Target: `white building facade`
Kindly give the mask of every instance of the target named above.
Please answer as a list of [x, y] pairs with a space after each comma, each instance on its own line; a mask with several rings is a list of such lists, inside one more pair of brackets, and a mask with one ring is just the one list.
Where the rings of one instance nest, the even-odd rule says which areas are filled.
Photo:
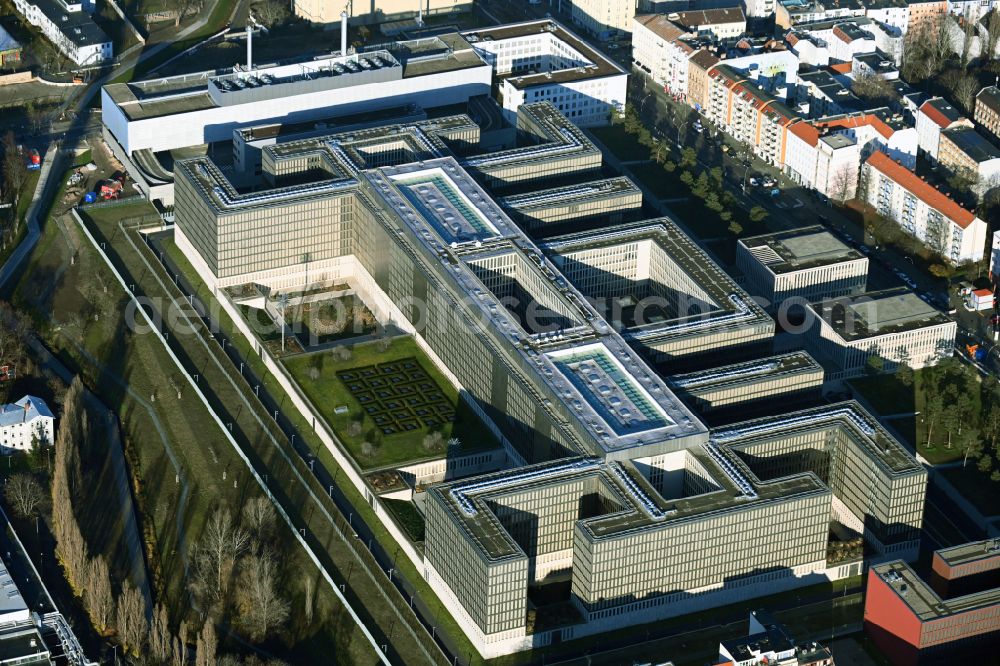
[[617, 34], [628, 33], [632, 26], [631, 22], [635, 14], [635, 2], [631, 0], [577, 0], [572, 3], [572, 10], [571, 14], [573, 23], [588, 33], [602, 39], [611, 38]]
[[987, 224], [970, 211], [966, 210], [932, 186], [882, 153], [876, 151], [865, 163], [862, 177], [864, 184], [862, 195], [865, 201], [871, 205], [882, 215], [897, 222], [903, 229], [953, 263], [981, 260], [984, 256], [987, 230]]
[[4, 450], [30, 451], [36, 442], [46, 445], [54, 443], [54, 416], [44, 401], [39, 398], [28, 395], [13, 403], [0, 406], [0, 446]]
[[[57, 0], [14, 0], [15, 7], [29, 23], [39, 28], [46, 37], [70, 60], [79, 66], [94, 66], [113, 58], [112, 42], [87, 13], [82, 3]], [[94, 3], [88, 3], [88, 7], [92, 8]]]

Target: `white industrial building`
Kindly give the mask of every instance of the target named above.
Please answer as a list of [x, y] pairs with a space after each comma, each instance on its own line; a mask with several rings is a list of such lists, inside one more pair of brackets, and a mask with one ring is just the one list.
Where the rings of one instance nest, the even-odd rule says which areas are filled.
[[98, 65], [113, 58], [112, 42], [108, 37], [97, 25], [87, 12], [94, 10], [94, 3], [90, 0], [84, 3], [73, 0], [14, 0], [14, 4], [18, 12], [22, 14], [29, 23], [39, 28], [46, 37], [69, 59], [79, 66]]
[[890, 369], [903, 362], [915, 369], [935, 364], [939, 359], [950, 356], [953, 349], [957, 330], [956, 322], [919, 298], [916, 294], [904, 287], [857, 296], [822, 300], [809, 306], [816, 321], [809, 329], [808, 340], [818, 358], [835, 363], [839, 370], [827, 373], [827, 379], [843, 379], [863, 374], [871, 357], [879, 356]]
[[862, 179], [864, 183], [862, 198], [876, 209], [879, 214], [896, 222], [906, 231], [953, 263], [981, 260], [984, 256], [987, 230], [986, 222], [967, 210], [912, 172], [879, 151], [869, 157], [863, 168]]
[[44, 401], [39, 398], [28, 395], [13, 403], [0, 406], [0, 447], [5, 451], [15, 450], [28, 451], [33, 447], [35, 441], [45, 444], [54, 443], [54, 416]]

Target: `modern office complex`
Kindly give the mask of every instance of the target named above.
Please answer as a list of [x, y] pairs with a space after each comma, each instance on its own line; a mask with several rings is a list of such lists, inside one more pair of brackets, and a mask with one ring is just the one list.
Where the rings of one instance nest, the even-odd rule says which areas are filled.
[[[865, 631], [894, 664], [901, 666], [941, 666], [964, 663], [988, 663], [994, 661], [997, 645], [1000, 640], [1000, 586], [981, 586], [960, 595], [940, 594], [923, 580], [904, 562], [895, 561], [873, 566], [868, 576], [864, 615]], [[935, 574], [945, 571], [954, 583], [964, 577], [996, 568], [1000, 549], [1000, 540], [987, 539], [937, 551], [934, 555]]]
[[548, 101], [575, 124], [582, 127], [607, 125], [612, 112], [623, 112], [626, 98], [628, 73], [613, 61], [595, 49], [552, 18], [480, 29], [463, 33], [464, 37], [491, 66], [497, 78], [504, 111], [509, 122], [515, 122], [518, 108], [523, 104]]
[[824, 370], [807, 352], [800, 351], [693, 372], [675, 375], [668, 378], [668, 383], [677, 395], [688, 402], [699, 414], [712, 421], [721, 414], [740, 414], [749, 415], [763, 407], [770, 405], [777, 411], [787, 412], [790, 407], [819, 399], [824, 377]]
[[[479, 128], [463, 115], [317, 137], [262, 147], [262, 180], [254, 187], [237, 189], [207, 157], [178, 162], [175, 239], [212, 289], [255, 282], [277, 289], [304, 291], [343, 281], [357, 286], [374, 314], [411, 334], [502, 442], [510, 463], [504, 471], [450, 480], [421, 489], [419, 506], [426, 521], [424, 549], [406, 551], [484, 658], [619, 627], [622, 623], [666, 617], [860, 572], [862, 560], [827, 563], [831, 521], [864, 537], [874, 557], [913, 556], [921, 522], [926, 474], [908, 452], [854, 402], [830, 405], [709, 430], [645, 359], [669, 369], [714, 351], [769, 346], [774, 322], [667, 218], [559, 236], [537, 245], [494, 198], [502, 192], [511, 211], [529, 208], [520, 195], [533, 189], [551, 196], [554, 178], [607, 184], [600, 153], [552, 103], [526, 104], [518, 110], [519, 148], [476, 155]], [[564, 600], [576, 620], [546, 629], [528, 589], [555, 581], [571, 584]], [[787, 373], [766, 369], [779, 382], [784, 373], [807, 385], [805, 357], [796, 371], [790, 357]], [[734, 550], [734, 532], [770, 535]]]
[[550, 230], [564, 227], [566, 222], [572, 222], [576, 229], [589, 223], [618, 224], [641, 215], [642, 209], [642, 192], [629, 178], [620, 176], [593, 181], [578, 185], [570, 185], [505, 197], [498, 200], [511, 217], [527, 230], [535, 234], [546, 235]]
[[[718, 428], [701, 444], [626, 461], [575, 458], [433, 486], [426, 501], [426, 569], [462, 625], [485, 654], [561, 640], [728, 603], [824, 578], [830, 520], [863, 535], [875, 552], [916, 554], [927, 474], [908, 452], [855, 404], [845, 403]], [[583, 618], [580, 624], [534, 636], [524, 634], [528, 586], [563, 576], [572, 579], [571, 600]], [[733, 550], [730, 537], [732, 530], [769, 533], [769, 539]], [[860, 561], [851, 570], [860, 574]]]
[[905, 363], [915, 369], [934, 364], [940, 357], [951, 355], [957, 330], [956, 322], [922, 300], [914, 293], [904, 288], [867, 293], [861, 296], [823, 300], [810, 304], [809, 308], [818, 322], [812, 324], [807, 338], [819, 358], [834, 362], [839, 369], [836, 378], [856, 376], [863, 373], [871, 357], [878, 356], [890, 367], [900, 363]]
[[578, 288], [631, 343], [669, 371], [689, 367], [695, 359], [715, 354], [720, 347], [725, 347], [730, 358], [767, 348], [774, 334], [774, 321], [668, 218], [616, 226], [610, 231], [573, 234], [552, 239], [543, 246], [566, 278]]
[[78, 66], [97, 66], [113, 58], [113, 47], [111, 39], [99, 28], [88, 12], [94, 12], [95, 3], [91, 1], [82, 3], [76, 0], [14, 0], [15, 7], [30, 24], [39, 28], [59, 51]]
[[867, 160], [862, 169], [863, 199], [875, 208], [878, 213], [891, 220], [951, 263], [982, 260], [985, 252], [987, 224], [973, 212], [968, 210], [905, 167], [897, 163], [883, 153], [875, 152]]
[[624, 109], [627, 73], [555, 21], [545, 20], [497, 27], [463, 35], [452, 31], [433, 37], [395, 42], [370, 51], [268, 65], [246, 64], [229, 73], [203, 72], [151, 80], [107, 85], [101, 90], [104, 139], [147, 197], [173, 204], [173, 161], [208, 151], [208, 144], [231, 141], [235, 131], [272, 124], [274, 133], [282, 132], [282, 126], [297, 126], [294, 132], [302, 132], [304, 123], [336, 124], [336, 118], [376, 113], [396, 108], [425, 109], [468, 104], [472, 98], [489, 95], [495, 75], [508, 121], [514, 125], [520, 104], [549, 101], [577, 126], [607, 124], [612, 111]]
[[867, 284], [868, 258], [848, 246], [819, 225], [740, 239], [737, 244], [736, 264], [745, 276], [751, 293], [759, 297], [769, 310], [775, 312], [789, 307], [795, 298], [798, 302], [864, 293]]

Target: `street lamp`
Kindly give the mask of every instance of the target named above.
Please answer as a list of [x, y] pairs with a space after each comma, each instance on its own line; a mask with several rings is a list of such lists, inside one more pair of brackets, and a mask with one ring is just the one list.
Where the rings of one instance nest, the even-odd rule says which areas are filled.
[[284, 293], [279, 295], [278, 300], [281, 311], [281, 322], [282, 344], [282, 352], [285, 352], [285, 332], [286, 324], [285, 313], [288, 303], [289, 298], [288, 295]]

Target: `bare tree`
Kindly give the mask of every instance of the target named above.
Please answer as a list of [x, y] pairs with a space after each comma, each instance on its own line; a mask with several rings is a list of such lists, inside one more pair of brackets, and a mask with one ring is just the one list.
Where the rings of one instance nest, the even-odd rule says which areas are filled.
[[204, 624], [203, 627], [196, 640], [195, 666], [217, 666], [217, 656], [218, 642], [214, 625], [209, 618]]
[[8, 197], [14, 204], [16, 209], [22, 188], [28, 177], [28, 172], [24, 157], [18, 149], [17, 141], [13, 132], [8, 131], [4, 137], [2, 146], [3, 154], [2, 171]]
[[173, 641], [169, 626], [169, 618], [166, 607], [161, 603], [157, 603], [153, 615], [149, 636], [149, 654], [159, 663], [164, 663], [172, 659]]
[[24, 473], [20, 473], [9, 477], [4, 489], [5, 498], [14, 511], [16, 515], [23, 519], [31, 518], [44, 500], [44, 493], [42, 487], [32, 475]]
[[145, 603], [141, 593], [130, 583], [126, 582], [122, 587], [117, 604], [117, 628], [118, 636], [124, 652], [135, 655], [141, 654], [148, 634], [148, 624], [145, 609]]
[[243, 524], [249, 532], [257, 547], [265, 543], [271, 538], [276, 522], [276, 512], [270, 500], [264, 496], [260, 496], [248, 501], [243, 510]]
[[87, 562], [83, 600], [92, 622], [96, 629], [102, 633], [110, 629], [112, 624], [115, 620], [115, 603], [109, 569], [107, 562], [101, 554]]
[[241, 602], [240, 615], [241, 621], [254, 640], [262, 640], [287, 619], [290, 608], [288, 602], [278, 594], [277, 566], [273, 555], [269, 550], [265, 549], [258, 553], [252, 553], [244, 559], [243, 583], [241, 587]]
[[981, 54], [984, 60], [989, 60], [995, 57], [998, 41], [1000, 41], [1000, 10], [994, 8], [990, 12], [987, 24], [987, 41], [986, 48]]
[[288, 15], [285, 4], [271, 0], [264, 0], [260, 2], [256, 2], [251, 5], [251, 10], [257, 21], [266, 27], [271, 27], [285, 20]]
[[229, 509], [221, 508], [215, 511], [209, 519], [203, 532], [196, 559], [196, 575], [208, 596], [215, 600], [221, 599], [228, 587], [227, 582], [233, 570], [236, 559], [249, 547], [250, 537], [246, 530], [234, 524]]
[[179, 627], [178, 634], [174, 639], [171, 661], [171, 666], [186, 666], [188, 663], [188, 649], [187, 645], [188, 637], [188, 626], [186, 621], [182, 621]]
[[976, 78], [973, 74], [967, 72], [955, 79], [952, 90], [955, 97], [969, 115], [973, 115], [974, 109], [975, 97], [979, 90], [979, 84]]

